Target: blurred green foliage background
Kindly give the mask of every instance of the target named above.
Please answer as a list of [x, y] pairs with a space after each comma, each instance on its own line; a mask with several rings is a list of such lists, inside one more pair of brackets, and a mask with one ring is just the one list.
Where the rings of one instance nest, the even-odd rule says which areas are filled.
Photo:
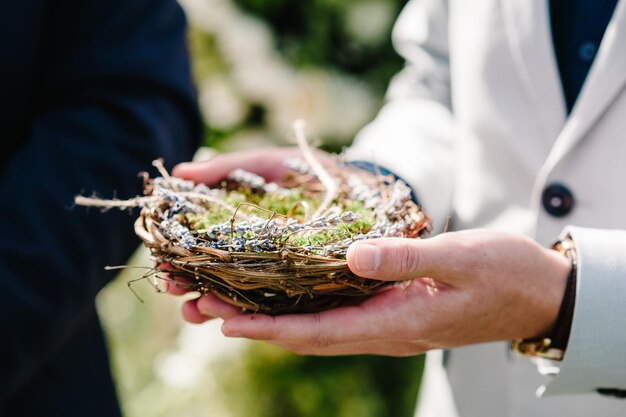
[[[190, 22], [189, 41], [200, 106], [206, 125], [205, 145], [221, 151], [226, 151], [289, 143], [290, 126], [295, 119], [304, 117], [321, 147], [334, 152], [349, 144], [357, 131], [372, 118], [382, 103], [385, 88], [390, 78], [403, 65], [389, 44], [391, 26], [406, 0], [180, 0]], [[183, 324], [179, 311], [182, 300], [155, 292], [145, 280], [134, 283], [133, 287], [146, 302], [140, 303], [127, 288], [127, 282], [141, 277], [145, 269], [127, 269], [99, 295], [98, 307], [108, 335], [113, 367], [124, 412], [127, 417], [151, 416], [286, 417], [412, 417], [423, 358], [392, 358], [364, 356], [326, 358], [297, 356], [262, 343], [226, 338], [221, 335], [217, 321], [199, 325]], [[139, 250], [131, 263], [140, 267], [152, 264], [145, 250]]]

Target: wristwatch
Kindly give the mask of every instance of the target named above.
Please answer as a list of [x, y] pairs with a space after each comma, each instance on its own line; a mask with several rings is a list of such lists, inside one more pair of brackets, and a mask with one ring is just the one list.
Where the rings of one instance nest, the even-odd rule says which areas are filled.
[[536, 357], [559, 361], [563, 359], [569, 336], [573, 315], [575, 301], [576, 289], [577, 261], [575, 248], [573, 240], [569, 236], [559, 240], [552, 245], [552, 249], [556, 250], [566, 256], [570, 259], [571, 267], [563, 298], [554, 328], [550, 335], [543, 337], [513, 340], [511, 344], [512, 350], [527, 356]]

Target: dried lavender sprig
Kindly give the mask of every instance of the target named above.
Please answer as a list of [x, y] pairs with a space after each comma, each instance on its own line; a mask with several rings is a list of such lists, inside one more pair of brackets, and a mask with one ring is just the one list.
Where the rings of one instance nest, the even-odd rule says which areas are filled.
[[242, 169], [237, 168], [229, 173], [228, 178], [241, 184], [257, 190], [262, 189], [266, 182], [264, 178], [258, 175]]
[[197, 213], [203, 210], [201, 207], [189, 201], [178, 193], [168, 189], [164, 188], [160, 188], [156, 194], [159, 197], [168, 202], [174, 203], [168, 211], [170, 216], [174, 214], [185, 212], [190, 212]]
[[239, 168], [232, 171], [228, 176], [228, 178], [254, 190], [260, 190], [268, 194], [276, 193], [280, 192], [285, 193], [286, 189], [273, 182], [267, 182], [263, 177], [248, 171]]
[[154, 189], [152, 194], [168, 202], [180, 202], [188, 200], [197, 200], [216, 205], [246, 220], [250, 219], [249, 217], [232, 206], [223, 201], [224, 192], [216, 192], [202, 184], [194, 185], [193, 182], [173, 177], [163, 178], [165, 177], [158, 177], [153, 180]]
[[191, 191], [195, 193], [206, 195], [215, 198], [222, 199], [226, 197], [226, 191], [223, 189], [217, 189], [208, 187], [206, 184], [200, 183], [195, 185]]
[[340, 246], [336, 244], [329, 244], [325, 246], [324, 247], [324, 255], [337, 257], [338, 256], [345, 256], [347, 252], [347, 248]]
[[391, 215], [404, 206], [406, 202], [410, 200], [411, 196], [411, 189], [401, 180], [396, 180], [393, 185], [391, 194], [382, 209], [383, 212], [388, 215]]
[[340, 223], [352, 223], [359, 218], [353, 213], [349, 211], [343, 213], [339, 216], [335, 216], [337, 223], [334, 218], [335, 225], [330, 223], [329, 219], [321, 217], [308, 223], [299, 223], [294, 219], [288, 219], [285, 224], [279, 225], [276, 219], [264, 220], [258, 220], [254, 222], [245, 222], [232, 223], [228, 221], [214, 225], [209, 228], [192, 231], [191, 233], [208, 239], [207, 244], [212, 247], [216, 247], [215, 243], [221, 241], [230, 241], [222, 247], [227, 250], [244, 251], [275, 250], [285, 243], [287, 238], [294, 234], [326, 230], [336, 230], [336, 226]]
[[161, 189], [166, 189], [174, 191], [193, 191], [195, 184], [191, 181], [175, 177], [168, 177], [167, 179], [163, 177], [156, 177], [152, 180], [152, 184], [154, 189], [153, 193], [157, 192]]
[[288, 169], [303, 175], [313, 174], [311, 170], [311, 166], [307, 162], [300, 158], [296, 157], [289, 157], [284, 159], [283, 166]]
[[382, 201], [380, 190], [371, 188], [363, 182], [359, 175], [353, 174], [348, 177], [347, 182], [350, 189], [350, 196], [351, 198], [364, 203], [365, 208], [371, 209], [378, 206]]
[[179, 195], [193, 200], [194, 199], [200, 200], [214, 204], [219, 206], [229, 211], [234, 215], [246, 220], [250, 220], [250, 217], [246, 215], [236, 208], [228, 204], [223, 201], [212, 196], [195, 192], [180, 192]]
[[188, 228], [184, 227], [181, 223], [173, 219], [166, 219], [161, 222], [160, 226], [160, 230], [164, 233], [165, 237], [171, 238], [172, 236], [178, 240], [180, 246], [186, 249], [190, 249], [196, 245], [196, 240], [191, 234]]
[[349, 224], [353, 223], [359, 220], [359, 217], [356, 215], [351, 211], [346, 211], [339, 216], [341, 222]]

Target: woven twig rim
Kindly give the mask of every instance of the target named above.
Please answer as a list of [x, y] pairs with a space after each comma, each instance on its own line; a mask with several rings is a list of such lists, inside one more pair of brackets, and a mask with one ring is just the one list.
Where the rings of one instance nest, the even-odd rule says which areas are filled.
[[[163, 236], [158, 227], [158, 215], [145, 207], [135, 222], [134, 229], [137, 235], [151, 251], [159, 263], [167, 266], [160, 270], [169, 274], [172, 283], [202, 294], [212, 294], [223, 301], [247, 311], [277, 314], [288, 312], [306, 312], [317, 311], [339, 304], [346, 297], [364, 297], [371, 294], [384, 283], [382, 281], [359, 278], [350, 271], [345, 260], [311, 254], [304, 254], [285, 248], [277, 252], [254, 253], [248, 252], [230, 252], [213, 248], [197, 246], [187, 249], [178, 246]], [[182, 284], [176, 278], [181, 278], [186, 282]]]

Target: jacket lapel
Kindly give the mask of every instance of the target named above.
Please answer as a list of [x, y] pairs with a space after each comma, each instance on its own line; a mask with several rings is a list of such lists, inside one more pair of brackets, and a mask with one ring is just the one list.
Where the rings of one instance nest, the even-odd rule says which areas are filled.
[[565, 123], [566, 109], [557, 65], [553, 47], [549, 14], [549, 2], [545, 0], [501, 0], [502, 9], [507, 36], [519, 75], [524, 83], [538, 119], [541, 123], [544, 135], [539, 146], [546, 151], [543, 155], [547, 154], [561, 131]]
[[626, 81], [626, 0], [620, 0], [604, 35], [602, 43], [570, 116], [566, 118], [565, 104], [550, 31], [549, 0], [501, 0], [502, 8], [509, 41], [519, 74], [527, 87], [528, 93], [537, 111], [537, 116], [544, 128], [546, 144], [550, 150], [536, 179], [534, 195], [538, 196], [551, 171], [566, 154], [571, 151], [605, 112], [623, 88]]

